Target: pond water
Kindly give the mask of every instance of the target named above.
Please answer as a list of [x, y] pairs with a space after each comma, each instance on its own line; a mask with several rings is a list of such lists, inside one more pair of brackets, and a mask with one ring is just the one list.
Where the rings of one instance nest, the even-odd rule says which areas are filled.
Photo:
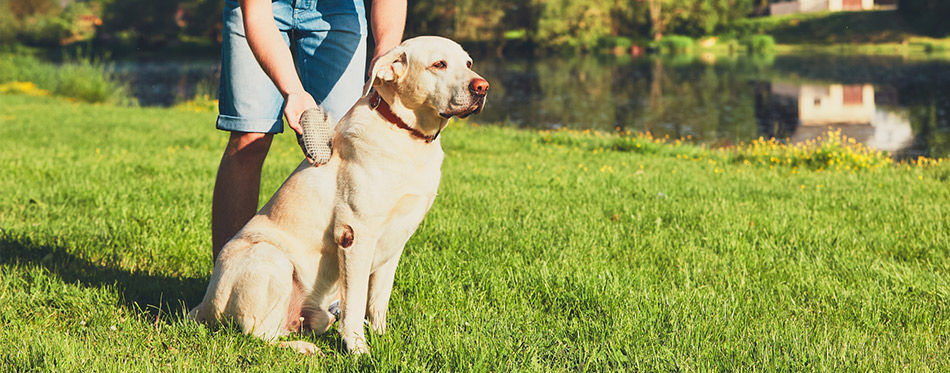
[[[870, 146], [893, 152], [897, 158], [950, 156], [950, 61], [873, 56], [784, 55], [765, 57], [720, 57], [708, 56], [665, 58], [644, 57], [522, 58], [517, 59], [477, 58], [474, 68], [492, 84], [485, 112], [471, 118], [478, 123], [546, 129], [568, 128], [613, 131], [650, 132], [657, 137], [687, 138], [713, 146], [729, 145], [762, 137], [802, 141], [819, 136], [831, 127]], [[215, 61], [182, 63], [164, 62], [128, 62], [115, 64], [116, 74], [132, 83], [133, 91], [143, 105], [167, 106], [203, 94], [215, 97], [219, 68]]]

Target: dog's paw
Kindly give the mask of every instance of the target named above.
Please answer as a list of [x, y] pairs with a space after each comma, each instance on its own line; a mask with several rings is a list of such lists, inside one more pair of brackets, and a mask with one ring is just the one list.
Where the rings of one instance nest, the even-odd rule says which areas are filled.
[[324, 355], [318, 347], [312, 343], [303, 341], [287, 341], [278, 343], [278, 346], [284, 348], [289, 348], [299, 353], [310, 356], [318, 356], [323, 357]]
[[345, 338], [344, 341], [348, 352], [355, 355], [369, 354], [369, 348], [364, 338]]
[[373, 313], [375, 314], [371, 314], [367, 324], [370, 328], [371, 331], [377, 334], [384, 334], [386, 331], [386, 317], [385, 313], [379, 314]]

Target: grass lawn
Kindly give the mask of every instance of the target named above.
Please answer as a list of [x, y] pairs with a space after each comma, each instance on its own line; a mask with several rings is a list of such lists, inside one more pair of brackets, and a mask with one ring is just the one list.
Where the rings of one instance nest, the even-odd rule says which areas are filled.
[[[201, 299], [211, 270], [209, 224], [213, 177], [227, 135], [213, 128], [214, 113], [80, 104], [56, 98], [3, 95], [0, 100], [0, 360], [1, 370], [112, 371], [370, 369], [514, 371], [719, 370], [949, 370], [950, 361], [950, 164], [866, 166], [862, 160], [839, 170], [752, 156], [716, 156], [701, 148], [580, 133], [544, 133], [452, 123], [442, 136], [446, 155], [439, 198], [405, 251], [396, 277], [387, 335], [369, 337], [373, 356], [355, 360], [342, 352], [336, 329], [323, 336], [305, 336], [323, 349], [326, 357], [299, 356], [228, 329], [212, 331], [183, 319], [184, 313]], [[271, 195], [301, 158], [292, 135], [278, 136], [265, 167], [262, 201]]]

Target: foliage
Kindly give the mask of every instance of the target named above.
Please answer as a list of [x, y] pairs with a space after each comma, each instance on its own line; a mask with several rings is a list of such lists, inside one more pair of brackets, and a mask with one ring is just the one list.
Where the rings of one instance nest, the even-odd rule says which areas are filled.
[[[373, 354], [358, 360], [344, 354], [335, 328], [325, 336], [299, 336], [317, 344], [327, 356], [319, 358], [300, 356], [225, 328], [214, 331], [185, 320], [185, 312], [202, 298], [211, 268], [209, 218], [215, 169], [228, 134], [213, 129], [214, 114], [163, 109], [71, 104], [58, 99], [4, 95], [0, 187], [0, 324], [0, 363], [9, 371], [167, 371], [201, 369], [213, 371], [742, 371], [747, 370], [948, 371], [950, 316], [950, 163], [923, 163], [850, 171], [818, 172], [787, 165], [773, 166], [660, 154], [664, 148], [703, 148], [650, 141], [658, 152], [612, 150], [616, 135], [560, 133], [568, 144], [544, 143], [544, 133], [453, 122], [440, 138], [446, 153], [439, 195], [428, 216], [409, 241], [396, 275], [387, 335], [368, 335]], [[276, 136], [263, 172], [262, 198], [271, 194], [302, 159], [293, 135]]]
[[0, 34], [6, 42], [14, 41], [36, 45], [53, 46], [63, 45], [85, 40], [92, 38], [96, 28], [102, 22], [99, 17], [100, 7], [96, 2], [80, 1], [61, 2], [54, 0], [8, 0], [0, 3]]
[[610, 34], [609, 13], [610, 0], [599, 0], [595, 1], [581, 0], [557, 0], [542, 2], [536, 37], [542, 46], [553, 47], [565, 46], [584, 50], [593, 48], [597, 42]]
[[15, 53], [5, 53], [0, 56], [0, 71], [4, 71], [0, 79], [0, 83], [21, 82], [30, 82], [40, 89], [50, 92], [55, 95], [71, 98], [86, 102], [97, 103], [106, 102], [125, 105], [135, 105], [136, 101], [131, 95], [128, 86], [119, 81], [108, 72], [106, 64], [94, 59], [79, 57], [58, 65], [41, 61], [32, 56]]
[[899, 3], [898, 11], [903, 18], [908, 22], [916, 25], [918, 29], [929, 35], [939, 37], [945, 37], [950, 36], [950, 22], [946, 19], [950, 13], [950, 2], [943, 0], [901, 0]]
[[178, 103], [174, 107], [180, 110], [195, 112], [217, 112], [219, 105], [218, 99], [212, 99], [209, 94], [201, 94], [195, 96], [193, 99]]
[[[690, 20], [693, 30], [691, 34], [695, 36], [704, 35], [713, 35], [721, 31], [737, 21], [749, 17], [752, 13], [754, 0], [706, 0], [699, 2], [699, 9]], [[679, 32], [690, 32], [688, 29]]]
[[[710, 163], [716, 165], [727, 163], [768, 168], [785, 167], [796, 173], [807, 169], [819, 172], [830, 171], [841, 173], [860, 171], [877, 171], [894, 166], [894, 160], [888, 153], [869, 148], [841, 134], [840, 130], [830, 130], [823, 136], [800, 143], [786, 143], [773, 138], [765, 139], [761, 137], [748, 143], [712, 149], [693, 145], [686, 138], [672, 139], [668, 137], [656, 138], [650, 133], [632, 134], [628, 132], [618, 134], [607, 134], [596, 131], [557, 130], [541, 132], [540, 143], [572, 147], [598, 152], [608, 150], [665, 156]], [[950, 160], [943, 158], [920, 158], [912, 162], [941, 167], [950, 165]]]
[[[526, 37], [543, 48], [585, 50], [610, 48], [624, 45], [611, 43], [618, 38], [643, 39], [660, 31], [660, 35], [671, 30], [679, 34], [698, 36], [718, 32], [737, 20], [748, 15], [752, 8], [752, 0], [706, 0], [702, 1], [668, 0], [633, 1], [602, 0], [594, 1], [567, 0], [547, 1], [524, 1], [494, 0], [471, 7], [468, 0], [456, 1], [419, 2], [412, 5], [410, 11], [411, 22], [407, 25], [409, 35], [443, 32], [448, 37], [464, 41], [502, 40], [507, 31], [514, 25], [525, 31]], [[501, 9], [505, 10], [503, 17], [490, 15]]]
[[607, 36], [598, 40], [598, 48], [610, 49], [617, 48], [625, 51], [635, 44], [631, 38], [619, 36]]
[[757, 54], [766, 54], [774, 52], [775, 46], [775, 39], [770, 35], [764, 35], [761, 34], [757, 35], [752, 35], [743, 39], [742, 43], [750, 53]]
[[649, 7], [650, 19], [654, 40], [659, 40], [667, 33], [671, 31], [677, 33], [696, 37], [706, 35], [712, 35], [722, 30], [738, 20], [748, 17], [752, 13], [753, 5], [753, 0], [703, 0], [699, 1], [683, 0], [646, 0]]
[[9, 94], [20, 94], [32, 96], [49, 96], [52, 94], [48, 91], [40, 88], [31, 82], [26, 82], [13, 81], [9, 82], [0, 83], [0, 93]]
[[756, 34], [768, 34], [773, 36], [778, 43], [789, 44], [875, 43], [901, 42], [918, 32], [916, 25], [905, 22], [895, 11], [876, 10], [857, 12], [820, 12], [740, 19], [724, 30], [725, 34], [741, 38]]
[[[161, 46], [178, 40], [181, 27], [178, 21], [180, 0], [155, 1], [141, 0], [102, 0], [104, 4], [103, 24], [102, 31], [107, 34], [132, 42], [140, 46]], [[211, 13], [204, 16], [210, 17]]]
[[438, 34], [462, 41], [483, 41], [490, 40], [504, 42], [507, 30], [530, 30], [533, 34], [537, 20], [537, 12], [527, 0], [487, 0], [483, 1], [467, 0], [435, 0], [437, 1], [409, 2], [406, 32], [408, 36]]
[[[948, 35], [948, 25], [939, 17], [949, 12], [947, 2], [935, 0], [909, 0], [897, 11], [848, 12], [797, 14], [775, 17], [752, 17], [768, 7], [765, 0], [642, 0], [638, 1], [604, 0], [585, 1], [579, 0], [436, 0], [409, 3], [406, 35], [438, 34], [463, 42], [496, 48], [500, 52], [507, 45], [530, 45], [547, 49], [585, 50], [604, 49], [604, 45], [619, 37], [635, 40], [652, 39], [656, 41], [669, 34], [698, 37], [715, 35], [738, 40], [753, 34], [772, 34], [778, 43], [891, 43], [904, 41], [907, 37], [921, 34]], [[223, 1], [201, 0], [80, 0], [64, 2], [53, 0], [9, 0], [0, 5], [0, 34], [5, 39], [35, 45], [60, 45], [94, 38], [96, 45], [129, 46], [146, 49], [180, 45], [202, 45], [220, 40]]]
[[851, 138], [842, 135], [840, 130], [834, 131], [829, 130], [824, 136], [798, 144], [788, 144], [782, 143], [773, 138], [768, 140], [761, 138], [748, 144], [742, 144], [731, 149], [726, 149], [727, 155], [733, 161], [772, 167], [779, 165], [796, 168], [808, 168], [814, 170], [831, 170], [841, 172], [847, 172], [855, 170], [874, 170], [892, 166], [893, 161], [889, 154], [869, 148]]
[[657, 47], [662, 54], [687, 54], [692, 52], [695, 46], [695, 41], [687, 36], [675, 35], [666, 35], [657, 43]]
[[691, 9], [695, 5], [690, 5], [691, 1], [681, 0], [647, 0], [651, 30], [654, 41], [660, 41], [669, 28], [675, 26], [675, 22], [684, 20], [688, 15]]
[[160, 1], [138, 0], [82, 0], [68, 1], [46, 0], [8, 0], [0, 5], [1, 30], [5, 39], [33, 45], [54, 46], [89, 40], [97, 35], [97, 42], [113, 43], [118, 41], [136, 44], [140, 47], [153, 47], [176, 43], [189, 38], [203, 38], [214, 41], [220, 37], [223, 1], [205, 0], [174, 0]]

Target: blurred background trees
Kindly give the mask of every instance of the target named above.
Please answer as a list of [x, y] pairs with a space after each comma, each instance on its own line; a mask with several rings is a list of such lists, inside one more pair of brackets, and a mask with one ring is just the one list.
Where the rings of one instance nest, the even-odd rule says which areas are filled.
[[898, 4], [898, 11], [904, 19], [913, 20], [918, 24], [921, 30], [933, 36], [939, 37], [950, 36], [950, 1], [946, 0], [900, 0]]
[[[431, 0], [410, 1], [406, 37], [425, 34], [438, 34], [466, 43], [480, 43], [488, 47], [502, 48], [513, 43], [521, 46], [546, 49], [591, 50], [597, 48], [626, 47], [633, 43], [643, 45], [667, 35], [696, 37], [718, 35], [741, 37], [736, 30], [747, 30], [736, 25], [747, 19], [767, 12], [769, 0]], [[220, 37], [223, 0], [4, 0], [0, 5], [0, 37], [6, 43], [10, 42], [44, 46], [55, 46], [81, 42], [131, 46], [138, 48], [156, 48], [184, 43], [216, 44]], [[901, 0], [899, 14], [934, 36], [946, 36], [950, 27], [950, 0]]]

